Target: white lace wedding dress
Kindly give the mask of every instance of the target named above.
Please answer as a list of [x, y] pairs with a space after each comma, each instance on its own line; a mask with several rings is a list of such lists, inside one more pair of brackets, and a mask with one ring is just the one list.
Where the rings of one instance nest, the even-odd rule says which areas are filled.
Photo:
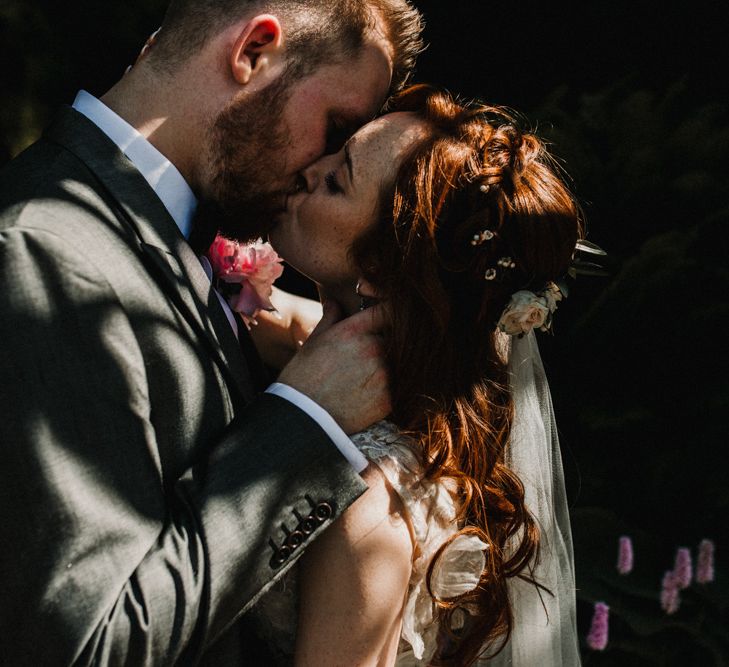
[[[368, 460], [376, 464], [402, 500], [414, 532], [416, 558], [414, 562], [403, 617], [401, 640], [396, 665], [402, 667], [428, 664], [435, 651], [438, 626], [434, 620], [432, 600], [426, 585], [426, 574], [432, 558], [441, 545], [456, 532], [456, 507], [446, 482], [435, 483], [422, 479], [422, 468], [409, 440], [400, 435], [393, 424], [383, 421], [354, 436], [353, 440]], [[296, 567], [285, 579], [263, 597], [254, 610], [260, 634], [285, 663], [293, 653], [296, 623]], [[477, 584], [485, 564], [484, 543], [474, 536], [460, 536], [447, 547], [433, 572], [432, 588], [439, 597], [453, 597], [473, 589]]]
[[[509, 593], [515, 619], [512, 636], [505, 649], [495, 658], [477, 664], [501, 667], [578, 667], [580, 662], [576, 631], [574, 576], [571, 538], [559, 447], [549, 391], [534, 337], [530, 335], [513, 343], [509, 361], [516, 414], [507, 461], [524, 482], [527, 504], [540, 526], [540, 559], [533, 576], [551, 592], [539, 594], [535, 586], [517, 579], [509, 580]], [[383, 421], [354, 436], [353, 441], [368, 460], [378, 466], [402, 501], [413, 529], [415, 554], [406, 601], [396, 667], [427, 667], [436, 649], [438, 626], [434, 618], [434, 606], [426, 584], [426, 576], [431, 560], [442, 544], [458, 531], [455, 520], [457, 510], [449, 480], [430, 481], [423, 478], [422, 468], [411, 440], [399, 433], [393, 424]], [[295, 565], [287, 576], [263, 597], [253, 610], [259, 636], [267, 643], [281, 665], [291, 665], [294, 648], [296, 625], [296, 569]], [[437, 562], [431, 581], [433, 592], [441, 598], [453, 597], [474, 589], [485, 564], [484, 543], [474, 536], [460, 536], [451, 542]]]

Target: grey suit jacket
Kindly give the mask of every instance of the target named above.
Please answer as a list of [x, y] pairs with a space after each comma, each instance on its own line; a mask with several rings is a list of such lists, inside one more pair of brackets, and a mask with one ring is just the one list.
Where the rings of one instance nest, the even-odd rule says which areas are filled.
[[288, 402], [256, 390], [241, 350], [192, 250], [146, 181], [98, 128], [74, 110], [65, 107], [44, 137], [0, 172], [0, 503], [0, 663], [14, 665], [251, 663], [240, 653], [234, 623], [296, 559], [304, 547], [366, 488], [316, 422]]

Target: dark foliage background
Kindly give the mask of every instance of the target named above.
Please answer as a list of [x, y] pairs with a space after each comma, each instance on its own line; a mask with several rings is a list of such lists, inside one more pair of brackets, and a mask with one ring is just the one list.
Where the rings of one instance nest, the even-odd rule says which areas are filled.
[[[725, 562], [729, 551], [729, 494], [724, 447], [728, 446], [729, 368], [725, 339], [729, 317], [729, 126], [726, 30], [721, 1], [699, 0], [688, 6], [639, 0], [573, 5], [561, 1], [490, 3], [474, 0], [419, 0], [427, 19], [429, 48], [421, 57], [417, 80], [438, 83], [464, 95], [516, 108], [552, 143], [554, 152], [562, 158], [587, 216], [591, 238], [609, 251], [610, 279], [581, 278], [558, 314], [556, 337], [541, 339], [561, 429], [575, 537], [581, 634], [586, 634], [593, 601], [606, 600], [611, 606], [611, 642], [605, 653], [584, 652], [589, 665], [729, 665], [729, 578]], [[69, 103], [80, 86], [99, 95], [116, 80], [160, 21], [166, 0], [91, 1], [3, 0], [0, 10], [0, 163], [34, 140], [58, 104]], [[676, 546], [694, 546], [705, 536], [717, 542], [717, 582], [687, 590], [680, 612], [668, 618], [659, 608], [658, 597], [663, 572], [671, 567]], [[635, 540], [636, 569], [625, 578], [615, 573], [617, 538], [623, 533]]]

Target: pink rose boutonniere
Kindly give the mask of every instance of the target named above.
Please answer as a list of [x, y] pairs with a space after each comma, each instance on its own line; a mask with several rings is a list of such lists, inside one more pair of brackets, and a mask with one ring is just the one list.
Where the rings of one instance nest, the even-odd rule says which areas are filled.
[[276, 310], [270, 300], [273, 284], [283, 271], [282, 261], [270, 244], [261, 240], [245, 244], [232, 241], [218, 235], [208, 251], [207, 255], [212, 267], [218, 288], [225, 297], [233, 311], [240, 313], [247, 326], [256, 323], [255, 318], [260, 310], [271, 311]]

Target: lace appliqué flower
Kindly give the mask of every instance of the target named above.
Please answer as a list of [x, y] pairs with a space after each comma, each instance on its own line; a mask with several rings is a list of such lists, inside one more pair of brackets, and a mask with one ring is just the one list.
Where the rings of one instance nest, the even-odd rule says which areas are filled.
[[272, 312], [276, 310], [270, 300], [273, 284], [283, 271], [282, 261], [270, 244], [259, 240], [253, 243], [243, 244], [232, 241], [218, 235], [206, 254], [212, 267], [219, 291], [223, 294], [233, 311], [240, 313], [246, 325], [250, 330], [250, 325], [256, 323], [255, 318], [260, 310]]

